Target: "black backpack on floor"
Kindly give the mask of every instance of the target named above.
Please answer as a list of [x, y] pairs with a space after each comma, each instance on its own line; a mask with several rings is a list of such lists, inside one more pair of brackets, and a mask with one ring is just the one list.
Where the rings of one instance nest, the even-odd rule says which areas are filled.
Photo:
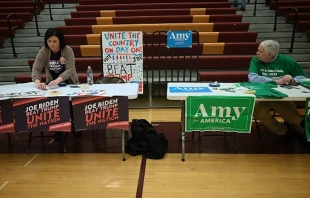
[[163, 158], [166, 152], [166, 150], [168, 146], [168, 141], [163, 133], [157, 133], [155, 129], [147, 120], [143, 119], [133, 119], [130, 128], [132, 136], [132, 138], [127, 141], [126, 151], [131, 155], [136, 156], [136, 155], [147, 154], [147, 158], [152, 159], [159, 159]]

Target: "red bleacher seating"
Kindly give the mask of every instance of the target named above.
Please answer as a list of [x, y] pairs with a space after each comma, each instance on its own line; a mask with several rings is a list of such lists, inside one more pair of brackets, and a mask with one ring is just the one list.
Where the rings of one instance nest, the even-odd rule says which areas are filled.
[[297, 24], [296, 31], [299, 32], [305, 32], [309, 30], [310, 30], [310, 21], [299, 21]]
[[2, 48], [4, 43], [5, 38], [4, 37], [0, 37], [0, 48]]
[[[0, 0], [0, 37], [8, 37], [15, 36], [15, 31], [16, 30], [12, 31], [12, 36], [9, 29], [8, 28], [7, 16], [14, 14], [15, 16], [10, 19], [11, 24], [11, 28], [16, 27], [15, 29], [23, 29], [25, 25], [25, 21], [26, 22], [32, 21], [33, 17], [33, 14], [34, 4], [33, 0]], [[35, 4], [35, 8], [38, 10], [38, 14], [40, 13], [41, 9], [43, 9], [46, 2], [46, 0], [39, 0], [41, 1]], [[0, 44], [1, 47], [4, 44]]]
[[[245, 55], [227, 56], [223, 55], [221, 56], [201, 56], [199, 59], [199, 65], [195, 66], [198, 69], [226, 69], [230, 70], [239, 69], [248, 69], [252, 55]], [[190, 67], [195, 56], [189, 57], [191, 56], [186, 56], [184, 60], [177, 57], [156, 57], [152, 58], [148, 57], [148, 58], [144, 57], [143, 63], [146, 69], [155, 69], [155, 70], [160, 68], [164, 69], [168, 64], [170, 69], [186, 69]], [[90, 64], [95, 72], [102, 71], [102, 63], [100, 57], [93, 57], [91, 58], [76, 58], [75, 63], [76, 61], [76, 67], [77, 71], [81, 71], [85, 72]], [[27, 61], [31, 69], [34, 62], [34, 58]]]
[[51, 0], [49, 1], [53, 4], [68, 3], [77, 3], [80, 1], [78, 0]]
[[[294, 9], [295, 7], [298, 11], [298, 13], [310, 13], [310, 6], [294, 6]], [[288, 9], [292, 7], [279, 7], [278, 10], [278, 16], [284, 16], [288, 13]]]
[[[4, 37], [7, 38], [11, 37], [11, 34], [9, 29], [7, 28], [9, 27], [0, 27], [0, 37]], [[14, 37], [15, 34], [15, 30], [12, 31]]]
[[[92, 5], [109, 4], [121, 4], [125, 3], [128, 4], [145, 3], [180, 3], [185, 1], [183, 0], [134, 0], [126, 1], [126, 2], [123, 0], [79, 0], [79, 5]], [[207, 0], [207, 2], [227, 2], [227, 0]], [[189, 2], [206, 2], [206, 0], [192, 0]]]
[[[199, 38], [200, 43], [210, 43], [223, 42], [227, 43], [234, 42], [255, 42], [257, 37], [258, 32], [200, 32], [198, 37], [198, 35], [197, 34], [193, 34], [193, 43], [197, 43]], [[71, 46], [76, 45], [100, 45], [100, 34], [83, 34], [79, 35], [65, 35], [66, 40], [67, 44]], [[159, 35], [158, 34], [152, 35], [152, 33], [148, 33], [143, 36], [143, 43], [165, 43], [167, 37], [163, 34]]]
[[222, 14], [220, 15], [229, 14], [236, 14], [236, 8], [206, 8], [202, 9], [196, 8], [198, 9], [184, 8], [185, 9], [180, 8], [178, 9], [142, 9], [120, 10], [114, 10], [92, 11], [78, 11], [72, 12], [70, 13], [72, 18], [76, 18], [95, 17], [100, 17], [107, 16], [105, 17], [114, 16], [119, 16], [117, 17], [126, 16], [156, 16], [165, 15], [163, 16], [172, 15], [181, 15], [202, 14], [209, 15], [218, 14]]
[[[243, 42], [241, 43], [200, 43], [199, 45], [194, 43], [191, 48], [167, 49], [166, 44], [156, 44], [151, 47], [146, 44], [143, 45], [143, 55], [146, 56], [172, 56], [172, 55], [176, 56], [180, 54], [197, 55], [213, 55], [217, 54], [224, 55], [251, 55], [255, 54], [260, 43], [258, 42]], [[72, 46], [73, 52], [74, 50], [75, 57], [101, 57], [101, 52], [100, 45], [83, 45], [79, 46]]]
[[[310, 13], [299, 13], [297, 17], [297, 20], [300, 21], [310, 21]], [[290, 14], [286, 14], [285, 17], [286, 20], [289, 21], [293, 22], [294, 20], [294, 18], [295, 14], [293, 13], [288, 13]]]
[[225, 71], [227, 72], [219, 71], [209, 71], [207, 72], [199, 72], [198, 75], [198, 81], [201, 82], [212, 82], [216, 81], [225, 83], [234, 82], [247, 82], [248, 80], [248, 71]]
[[[234, 70], [237, 74], [240, 70], [247, 71], [251, 58], [256, 51], [259, 44], [256, 42], [257, 32], [248, 32], [249, 24], [242, 22], [242, 15], [236, 15], [236, 8], [231, 8], [231, 2], [224, 0], [193, 0], [190, 2], [185, 2], [181, 0], [164, 0], [160, 1], [152, 0], [134, 0], [126, 2], [119, 0], [80, 0], [76, 12], [71, 12], [72, 19], [65, 19], [66, 26], [58, 27], [64, 32], [67, 42], [73, 49], [76, 57], [76, 68], [80, 76], [84, 75], [89, 64], [97, 75], [102, 73], [102, 62], [100, 56], [100, 33], [104, 31], [143, 31], [147, 34], [144, 37], [144, 44], [151, 44], [153, 37], [149, 36], [156, 31], [161, 31], [187, 29], [197, 31], [202, 35], [193, 35], [193, 41], [197, 42], [199, 37], [200, 45], [194, 44], [191, 49], [186, 49], [181, 53], [188, 55], [181, 58], [170, 56], [161, 56], [156, 52], [162, 53], [167, 47], [163, 44], [155, 46], [156, 50], [146, 47], [144, 49], [144, 59], [143, 64], [145, 70], [149, 70], [170, 69], [174, 70], [181, 69], [189, 69], [208, 70], [206, 72], [211, 72], [211, 70], [220, 70], [223, 72]], [[32, 81], [29, 74], [15, 77], [16, 82]], [[203, 21], [195, 22], [194, 15], [203, 15], [199, 18], [209, 18], [206, 22]], [[165, 37], [156, 36], [154, 42], [165, 43]], [[101, 20], [111, 20], [111, 25], [101, 25]], [[35, 60], [29, 60], [29, 65], [31, 69], [34, 61]], [[209, 46], [208, 51], [204, 51], [205, 46]], [[219, 55], [203, 55], [215, 53]], [[188, 50], [199, 52], [195, 54]], [[221, 48], [222, 52], [215, 51]], [[167, 53], [176, 53], [178, 50]], [[105, 18], [96, 18], [94, 17], [107, 17]], [[214, 48], [214, 52], [210, 51]], [[89, 53], [85, 53], [88, 49]], [[151, 58], [152, 55], [156, 56]]]
[[[23, 29], [25, 25], [25, 21], [23, 20], [17, 19], [19, 20], [10, 20], [11, 24], [11, 27], [17, 26], [18, 28], [16, 29]], [[0, 27], [8, 27], [7, 21], [5, 20], [0, 20]]]
[[63, 26], [57, 27], [66, 35], [90, 34], [98, 34], [104, 31], [142, 31], [146, 33], [152, 33], [156, 31], [180, 30], [185, 29], [193, 30], [201, 32], [230, 32], [234, 31], [237, 32], [248, 31], [250, 23], [242, 22], [221, 22], [219, 23], [181, 23], [155, 24], [157, 25], [151, 24], [136, 24], [128, 25], [130, 24], [114, 25], [93, 25], [71, 26]]
[[168, 23], [197, 23], [201, 22], [205, 23], [218, 22], [242, 22], [242, 15], [232, 14], [234, 15], [209, 15], [211, 16], [203, 15], [197, 15], [193, 16], [189, 15], [182, 15], [160, 16], [137, 16], [115, 17], [99, 17], [93, 18], [95, 17], [83, 18], [73, 18], [65, 19], [66, 26], [89, 25], [99, 25], [122, 24], [137, 24]]
[[[28, 1], [23, 0], [19, 1], [15, 1], [9, 0], [11, 1], [0, 1], [0, 7], [33, 7], [33, 1], [30, 1], [26, 0]], [[39, 8], [43, 9], [42, 8], [44, 7], [45, 3], [45, 2], [44, 0], [42, 4], [40, 4]]]
[[97, 5], [78, 5], [76, 8], [77, 11], [88, 11], [109, 10], [120, 10], [141, 9], [149, 9], [170, 8], [227, 8], [231, 7], [231, 3], [229, 2], [203, 2], [199, 3], [191, 2], [186, 2], [182, 3], [176, 3], [178, 4], [172, 3], [150, 3], [144, 4], [146, 3], [134, 4], [113, 4], [101, 5], [103, 4]]
[[[300, 5], [305, 6], [310, 6], [310, 0], [293, 0], [281, 1], [282, 0], [278, 1], [278, 6], [281, 7], [287, 7], [302, 6]], [[274, 9], [275, 9], [276, 3], [276, 1], [274, 0], [272, 0], [269, 5], [269, 8]]]
[[[33, 20], [33, 13], [27, 12], [23, 13], [15, 13], [17, 19], [25, 20], [25, 22], [28, 22]], [[0, 20], [6, 20], [8, 15], [12, 13], [0, 13]]]
[[[32, 13], [33, 11], [33, 7], [0, 7], [0, 13], [23, 13], [28, 12]], [[40, 13], [40, 12], [41, 11], [37, 12]]]

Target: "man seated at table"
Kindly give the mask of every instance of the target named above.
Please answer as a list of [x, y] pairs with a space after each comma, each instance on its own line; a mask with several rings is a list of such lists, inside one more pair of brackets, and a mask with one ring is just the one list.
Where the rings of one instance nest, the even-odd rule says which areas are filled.
[[[269, 40], [265, 40], [260, 44], [258, 48], [257, 55], [252, 58], [250, 65], [248, 77], [251, 83], [275, 83], [279, 85], [293, 85], [300, 82], [300, 79], [307, 78], [305, 73], [301, 66], [293, 59], [290, 57], [285, 55], [279, 54], [279, 44], [277, 41]], [[294, 132], [302, 132], [298, 134], [304, 137], [304, 127], [301, 123], [303, 119], [298, 110], [293, 102], [289, 101], [257, 101], [255, 105], [253, 116], [262, 122], [262, 124], [276, 134], [285, 137], [289, 137], [288, 131], [287, 127], [281, 124], [275, 119], [270, 115], [269, 111], [272, 109], [279, 113], [285, 122], [297, 130]]]

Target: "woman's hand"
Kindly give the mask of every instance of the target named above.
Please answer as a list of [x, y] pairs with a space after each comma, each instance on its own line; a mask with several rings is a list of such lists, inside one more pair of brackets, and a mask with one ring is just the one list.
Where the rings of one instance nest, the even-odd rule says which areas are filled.
[[63, 79], [62, 77], [58, 77], [58, 78], [50, 82], [48, 85], [50, 87], [57, 85], [64, 80]]
[[46, 88], [46, 84], [44, 83], [42, 83], [38, 80], [36, 80], [35, 83], [38, 89], [45, 90]]
[[59, 84], [60, 83], [56, 80], [51, 81], [48, 85], [50, 87], [52, 87]]

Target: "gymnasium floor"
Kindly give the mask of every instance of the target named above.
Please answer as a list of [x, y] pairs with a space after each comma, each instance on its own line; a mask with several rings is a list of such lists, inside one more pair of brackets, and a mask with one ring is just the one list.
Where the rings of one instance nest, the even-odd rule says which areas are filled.
[[127, 198], [140, 197], [152, 198], [163, 197], [245, 197], [310, 197], [310, 155], [310, 145], [299, 145], [298, 142], [284, 143], [276, 136], [268, 132], [264, 127], [260, 128], [262, 139], [258, 140], [254, 124], [251, 134], [238, 134], [237, 139], [239, 150], [238, 154], [234, 152], [234, 145], [231, 138], [215, 137], [203, 138], [202, 153], [199, 155], [197, 136], [192, 140], [191, 134], [186, 134], [186, 162], [181, 162], [181, 146], [179, 138], [180, 116], [180, 109], [130, 109], [130, 120], [134, 118], [146, 118], [153, 123], [158, 132], [164, 133], [169, 141], [168, 152], [162, 160], [153, 160], [147, 159], [143, 156], [134, 156], [126, 155], [127, 159], [124, 163], [121, 159], [119, 140], [109, 140], [96, 146], [92, 143], [91, 132], [84, 132], [82, 138], [78, 141], [73, 141], [72, 135], [69, 135], [67, 154], [62, 154], [63, 143], [50, 142], [51, 138], [45, 138], [44, 148], [39, 138], [33, 141], [30, 154], [26, 154], [28, 133], [12, 135], [12, 154], [8, 154], [9, 150], [7, 143], [6, 135], [0, 135], [0, 167], [0, 198], [37, 197], [121, 197]]

